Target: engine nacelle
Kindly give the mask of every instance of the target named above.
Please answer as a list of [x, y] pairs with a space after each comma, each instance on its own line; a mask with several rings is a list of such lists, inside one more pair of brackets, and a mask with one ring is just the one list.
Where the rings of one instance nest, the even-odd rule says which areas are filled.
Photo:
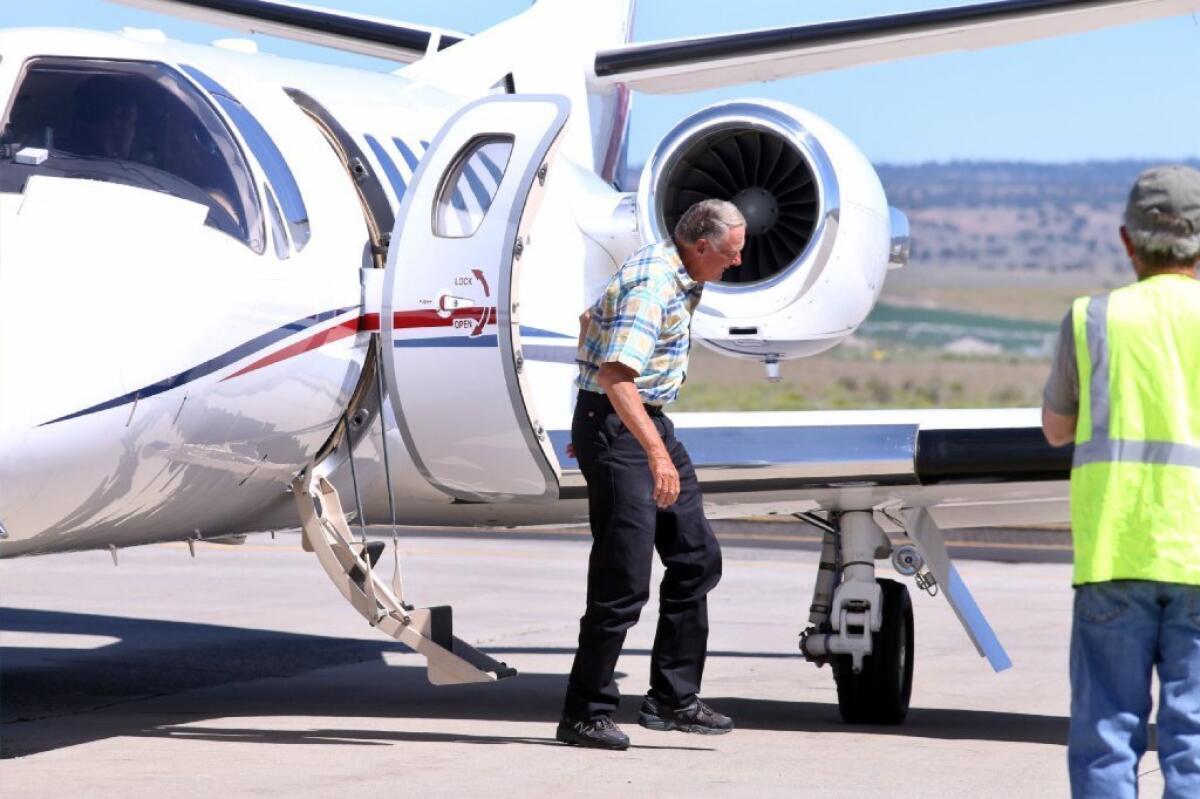
[[743, 100], [712, 105], [682, 120], [658, 143], [642, 174], [638, 195], [639, 228], [644, 242], [666, 239], [685, 210], [700, 199], [717, 198], [733, 201], [747, 218], [747, 237], [741, 265], [727, 271], [720, 282], [708, 283], [693, 322], [693, 333], [706, 344], [724, 354], [769, 362], [818, 354], [847, 337], [863, 322], [877, 300], [888, 268], [902, 265], [908, 254], [908, 226], [904, 215], [889, 206], [875, 170], [854, 144], [832, 125], [808, 111], [783, 103], [764, 100]]

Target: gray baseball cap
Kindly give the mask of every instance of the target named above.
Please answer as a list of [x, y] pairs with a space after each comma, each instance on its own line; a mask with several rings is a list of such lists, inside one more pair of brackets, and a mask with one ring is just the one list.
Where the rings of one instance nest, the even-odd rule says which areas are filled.
[[1146, 233], [1160, 232], [1183, 236], [1200, 235], [1200, 171], [1183, 165], [1168, 165], [1151, 168], [1141, 173], [1136, 180], [1130, 192], [1124, 216], [1125, 225], [1129, 230]]

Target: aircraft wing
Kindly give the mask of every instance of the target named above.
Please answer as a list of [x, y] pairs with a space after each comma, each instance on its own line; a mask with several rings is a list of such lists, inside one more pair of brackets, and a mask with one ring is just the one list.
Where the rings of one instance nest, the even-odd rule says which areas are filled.
[[467, 34], [436, 28], [431, 28], [275, 0], [109, 0], [120, 4], [200, 22], [228, 27], [248, 33], [266, 34], [369, 56], [409, 63], [463, 40]]
[[[882, 16], [623, 45], [596, 52], [591, 83], [596, 86], [621, 84], [646, 93], [681, 93], [821, 72], [937, 53], [987, 48], [1200, 11], [1200, 0], [1001, 0], [994, 2]], [[275, 0], [109, 0], [121, 4], [253, 33], [273, 35], [361, 54], [409, 63], [468, 38], [466, 34]]]
[[682, 93], [846, 68], [930, 54], [987, 48], [1195, 12], [1200, 6], [1199, 0], [1003, 0], [996, 2], [859, 19], [631, 44], [596, 52], [593, 80], [600, 84], [623, 84], [642, 92], [663, 94]]
[[[677, 436], [686, 446], [704, 492], [707, 513], [714, 518], [823, 509], [927, 508], [943, 527], [977, 527], [1060, 522], [1068, 520], [1068, 484], [1073, 448], [1048, 446], [1040, 427], [1040, 408], [1023, 409], [956, 409], [672, 414]], [[562, 469], [561, 498], [578, 499], [586, 496], [583, 480], [566, 448], [571, 432], [554, 430], [549, 432]]]

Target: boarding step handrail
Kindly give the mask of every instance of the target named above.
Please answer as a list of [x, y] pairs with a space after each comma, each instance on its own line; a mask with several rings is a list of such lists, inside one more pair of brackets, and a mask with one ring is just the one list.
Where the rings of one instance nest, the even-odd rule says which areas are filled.
[[295, 479], [291, 487], [299, 510], [306, 547], [313, 551], [332, 582], [349, 604], [373, 626], [427, 658], [427, 677], [433, 685], [491, 682], [515, 676], [516, 670], [476, 649], [452, 634], [452, 611], [449, 606], [409, 609], [376, 574], [365, 546], [355, 546], [337, 490], [325, 477], [314, 477], [307, 470]]

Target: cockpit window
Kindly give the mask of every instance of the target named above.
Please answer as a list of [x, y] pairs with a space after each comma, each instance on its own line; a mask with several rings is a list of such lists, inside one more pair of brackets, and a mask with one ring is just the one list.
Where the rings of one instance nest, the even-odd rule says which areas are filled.
[[172, 68], [160, 63], [122, 61], [41, 58], [30, 60], [0, 132], [0, 191], [21, 191], [31, 174], [99, 180], [164, 192], [208, 207], [207, 224], [238, 239], [260, 254], [265, 249], [265, 230], [261, 210], [248, 164], [228, 128], [205, 98]]
[[295, 249], [300, 252], [311, 237], [308, 215], [298, 184], [286, 160], [273, 140], [255, 116], [219, 83], [200, 70], [188, 65], [181, 65], [184, 71], [212, 94], [238, 129], [275, 188], [290, 230]]

